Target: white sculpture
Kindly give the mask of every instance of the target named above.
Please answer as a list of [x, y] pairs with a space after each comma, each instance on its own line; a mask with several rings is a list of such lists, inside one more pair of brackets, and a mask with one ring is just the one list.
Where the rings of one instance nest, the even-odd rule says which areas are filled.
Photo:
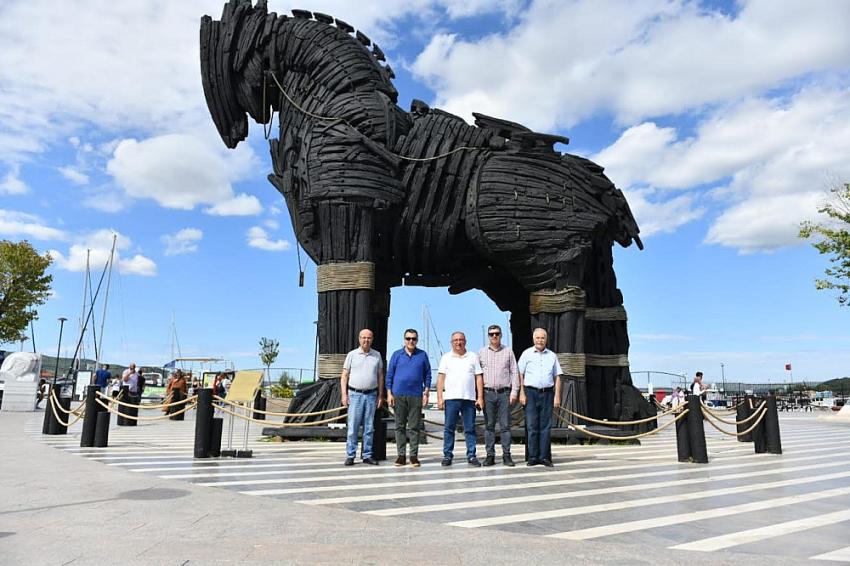
[[0, 381], [5, 382], [2, 403], [2, 411], [32, 411], [34, 408], [42, 362], [41, 354], [18, 352], [7, 355], [0, 369]]

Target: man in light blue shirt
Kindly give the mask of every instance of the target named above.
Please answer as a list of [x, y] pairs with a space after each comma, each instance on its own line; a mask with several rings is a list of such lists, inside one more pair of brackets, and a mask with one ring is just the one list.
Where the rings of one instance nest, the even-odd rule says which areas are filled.
[[524, 351], [517, 363], [520, 383], [520, 402], [525, 408], [525, 416], [527, 427], [528, 466], [542, 465], [552, 467], [550, 439], [553, 407], [560, 407], [560, 382], [559, 375], [563, 373], [556, 354], [546, 347], [548, 335], [545, 329], [538, 328], [533, 331], [534, 346]]

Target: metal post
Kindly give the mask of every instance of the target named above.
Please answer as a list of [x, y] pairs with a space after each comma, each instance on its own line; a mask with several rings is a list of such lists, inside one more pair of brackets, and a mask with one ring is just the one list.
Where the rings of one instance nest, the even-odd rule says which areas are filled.
[[767, 398], [766, 413], [764, 418], [765, 432], [768, 453], [775, 454], [782, 454], [781, 442], [777, 407], [776, 402], [776, 398], [774, 394], [769, 394]]

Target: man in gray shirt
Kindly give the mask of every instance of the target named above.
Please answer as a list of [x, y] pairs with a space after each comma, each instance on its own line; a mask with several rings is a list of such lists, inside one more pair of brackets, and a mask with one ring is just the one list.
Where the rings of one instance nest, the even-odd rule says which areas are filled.
[[363, 436], [361, 454], [363, 463], [374, 465], [379, 463], [372, 458], [372, 451], [374, 428], [374, 416], [376, 408], [380, 408], [382, 404], [384, 385], [383, 361], [380, 353], [372, 349], [373, 333], [368, 329], [362, 329], [358, 338], [360, 347], [348, 353], [343, 366], [340, 385], [343, 406], [348, 406], [346, 457], [345, 466], [353, 466], [357, 448], [358, 432], [363, 426]]

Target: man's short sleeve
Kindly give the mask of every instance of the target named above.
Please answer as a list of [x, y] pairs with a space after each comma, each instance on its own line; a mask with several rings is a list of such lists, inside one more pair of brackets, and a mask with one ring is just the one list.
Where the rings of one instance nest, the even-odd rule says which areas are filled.
[[448, 361], [447, 356], [450, 354], [445, 354], [441, 357], [440, 362], [438, 368], [438, 373], [446, 374], [447, 372], [447, 363]]
[[528, 363], [528, 358], [526, 354], [527, 351], [524, 351], [521, 355], [519, 361], [518, 359], [517, 365], [518, 373], [525, 374], [526, 372], [526, 367]]
[[556, 378], [564, 373], [562, 369], [556, 354], [552, 353], [555, 357], [555, 365], [554, 363], [555, 371], [555, 375], [554, 377]]
[[376, 350], [374, 350], [378, 358], [377, 367], [380, 372], [384, 369], [383, 356]]
[[474, 374], [476, 375], [483, 374], [483, 370], [480, 363], [480, 359], [477, 354], [473, 353], [474, 359]]
[[352, 363], [353, 355], [354, 351], [350, 351], [346, 356], [343, 366], [343, 368], [350, 371]]

